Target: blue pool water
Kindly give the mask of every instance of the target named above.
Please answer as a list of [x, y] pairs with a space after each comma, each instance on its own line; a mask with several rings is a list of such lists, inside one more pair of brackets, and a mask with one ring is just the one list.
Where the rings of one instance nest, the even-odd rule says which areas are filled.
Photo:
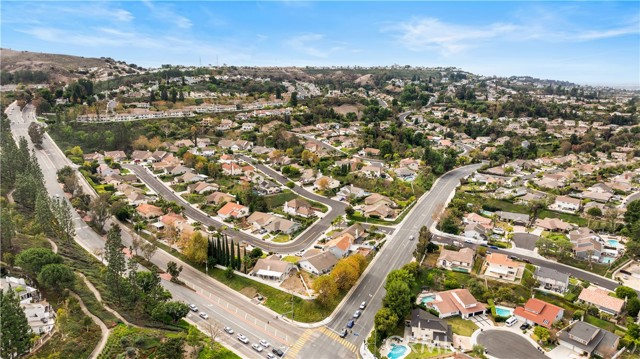
[[607, 264], [608, 264], [612, 263], [615, 259], [612, 257], [607, 257], [605, 256], [601, 258], [601, 262]]
[[403, 356], [406, 352], [408, 348], [406, 346], [400, 345], [393, 345], [392, 343], [392, 347], [391, 351], [387, 355], [389, 359], [397, 359]]
[[608, 239], [607, 242], [608, 246], [616, 248], [620, 247], [619, 246], [619, 241], [614, 239]]
[[422, 304], [426, 304], [425, 305], [430, 302], [433, 302], [435, 300], [435, 296], [426, 296], [421, 299]]
[[496, 306], [496, 313], [498, 316], [505, 317], [510, 317], [513, 313], [513, 309], [502, 307], [500, 307]]

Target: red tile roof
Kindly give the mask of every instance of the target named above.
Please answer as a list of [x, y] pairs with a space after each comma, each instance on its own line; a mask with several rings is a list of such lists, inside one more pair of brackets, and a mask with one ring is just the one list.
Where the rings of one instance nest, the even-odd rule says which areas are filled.
[[524, 318], [546, 328], [550, 329], [553, 323], [563, 310], [562, 308], [535, 298], [530, 298], [527, 302], [524, 307], [517, 307], [514, 311], [514, 315]]

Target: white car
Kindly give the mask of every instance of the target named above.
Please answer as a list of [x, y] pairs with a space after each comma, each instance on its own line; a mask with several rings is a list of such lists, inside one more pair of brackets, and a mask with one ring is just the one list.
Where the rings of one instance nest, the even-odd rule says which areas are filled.
[[252, 344], [252, 348], [256, 351], [258, 352], [262, 352], [263, 351], [263, 347], [259, 344], [255, 343], [257, 344]]
[[259, 344], [265, 348], [268, 348], [270, 345], [270, 343], [263, 339], [259, 341]]
[[276, 357], [275, 355], [271, 353], [267, 353], [266, 358], [269, 359], [275, 359]]
[[364, 301], [360, 304], [359, 309], [364, 310], [366, 307], [366, 301]]
[[414, 240], [415, 236], [413, 235], [412, 234], [409, 238], [409, 240]]
[[189, 307], [190, 310], [194, 312], [198, 312], [198, 309], [196, 305], [192, 304], [190, 304]]
[[353, 318], [359, 318], [361, 314], [361, 312], [362, 311], [358, 310], [354, 313]]
[[245, 336], [241, 334], [238, 334], [237, 339], [241, 342], [245, 344], [248, 344], [249, 342], [248, 338]]
[[234, 330], [230, 327], [226, 326], [228, 327], [224, 327], [224, 331], [229, 334], [233, 334], [234, 332]]
[[209, 318], [207, 314], [203, 312], [202, 311], [199, 315], [201, 318], [207, 320]]

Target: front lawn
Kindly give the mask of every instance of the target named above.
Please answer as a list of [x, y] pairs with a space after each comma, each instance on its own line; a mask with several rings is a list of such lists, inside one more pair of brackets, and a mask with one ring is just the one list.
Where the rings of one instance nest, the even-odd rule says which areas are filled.
[[271, 241], [277, 243], [282, 243], [289, 242], [291, 239], [292, 238], [288, 235], [284, 234], [279, 234]]
[[269, 209], [280, 207], [284, 205], [284, 203], [296, 198], [300, 198], [297, 194], [289, 191], [284, 191], [284, 192], [277, 194], [265, 196], [264, 197], [268, 210]]
[[470, 320], [465, 320], [460, 317], [453, 317], [445, 319], [448, 324], [452, 326], [453, 332], [458, 335], [469, 337], [473, 334], [474, 331], [478, 329], [478, 326]]

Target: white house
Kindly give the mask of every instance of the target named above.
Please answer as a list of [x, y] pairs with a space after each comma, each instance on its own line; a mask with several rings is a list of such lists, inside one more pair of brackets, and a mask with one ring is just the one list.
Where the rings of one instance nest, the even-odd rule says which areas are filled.
[[556, 210], [567, 212], [574, 213], [579, 211], [581, 206], [581, 200], [576, 198], [572, 198], [567, 196], [557, 196], [554, 203], [549, 208]]

